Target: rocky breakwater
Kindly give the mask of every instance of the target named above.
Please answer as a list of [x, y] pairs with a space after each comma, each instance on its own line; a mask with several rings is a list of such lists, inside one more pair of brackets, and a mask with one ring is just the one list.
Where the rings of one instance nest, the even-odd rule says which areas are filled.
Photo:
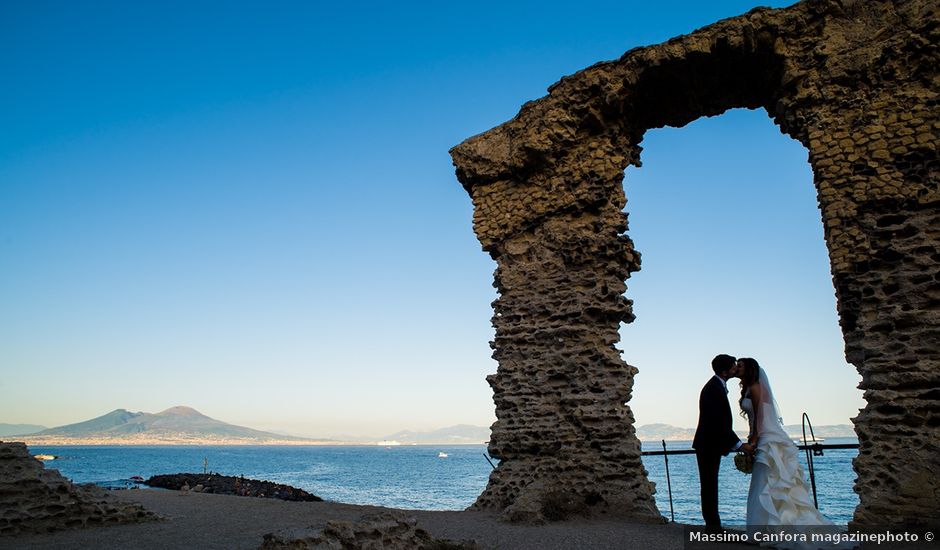
[[324, 499], [298, 488], [268, 481], [247, 479], [243, 477], [227, 476], [214, 473], [205, 474], [185, 473], [152, 476], [143, 483], [149, 486], [167, 489], [209, 493], [279, 499], [289, 501], [319, 502]]
[[72, 484], [56, 470], [47, 470], [40, 461], [33, 458], [25, 444], [0, 442], [0, 536], [49, 532], [64, 529], [123, 523], [132, 523], [156, 519], [155, 515], [138, 505], [119, 502], [110, 495], [107, 490], [94, 486]]

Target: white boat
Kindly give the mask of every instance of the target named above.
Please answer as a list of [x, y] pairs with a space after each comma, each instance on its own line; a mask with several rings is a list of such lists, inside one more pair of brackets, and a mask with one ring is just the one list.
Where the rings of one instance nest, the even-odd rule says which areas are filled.
[[448, 454], [444, 452], [439, 452], [438, 457], [439, 458], [447, 458], [448, 456]]
[[38, 460], [44, 461], [53, 460], [57, 458], [57, 456], [53, 455], [42, 454], [38, 454], [33, 456]]

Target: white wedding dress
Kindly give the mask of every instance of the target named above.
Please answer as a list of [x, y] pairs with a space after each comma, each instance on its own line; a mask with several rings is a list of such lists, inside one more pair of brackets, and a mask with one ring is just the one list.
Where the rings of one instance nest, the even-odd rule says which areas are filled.
[[758, 435], [757, 450], [748, 494], [746, 516], [748, 534], [763, 545], [784, 549], [797, 549], [838, 548], [846, 545], [831, 544], [832, 534], [843, 532], [816, 509], [810, 489], [804, 477], [796, 446], [785, 432], [775, 400], [764, 370], [760, 368], [759, 381], [762, 387], [762, 397], [755, 416], [755, 405], [747, 394], [740, 405], [747, 415], [752, 432]]

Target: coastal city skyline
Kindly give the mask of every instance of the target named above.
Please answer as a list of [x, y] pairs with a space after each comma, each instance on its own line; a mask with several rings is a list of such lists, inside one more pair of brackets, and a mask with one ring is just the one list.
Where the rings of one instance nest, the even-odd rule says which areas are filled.
[[[487, 426], [496, 418], [487, 376], [497, 369], [490, 355], [493, 263], [472, 234], [472, 202], [454, 176], [447, 149], [514, 116], [523, 103], [545, 95], [547, 86], [583, 67], [753, 9], [757, 1], [724, 1], [702, 5], [668, 1], [655, 7], [609, 2], [574, 10], [564, 5], [376, 6], [369, 10], [298, 3], [219, 10], [204, 6], [170, 11], [156, 4], [79, 6], [43, 2], [0, 5], [0, 67], [11, 82], [0, 91], [0, 216], [0, 422], [55, 426], [84, 421], [116, 409], [159, 411], [182, 404], [233, 424], [309, 437], [376, 435], [465, 424]], [[807, 412], [816, 424], [847, 424], [863, 405], [856, 369], [846, 363], [820, 217], [805, 147], [781, 133], [764, 111], [735, 110], [685, 126], [652, 130], [643, 138], [643, 167], [625, 172], [631, 237], [642, 255], [642, 269], [626, 282], [637, 320], [621, 327], [623, 359], [639, 368], [630, 405], [638, 425], [658, 423], [694, 428], [698, 393], [710, 375], [709, 361], [717, 353], [756, 357], [768, 372], [788, 425]]]

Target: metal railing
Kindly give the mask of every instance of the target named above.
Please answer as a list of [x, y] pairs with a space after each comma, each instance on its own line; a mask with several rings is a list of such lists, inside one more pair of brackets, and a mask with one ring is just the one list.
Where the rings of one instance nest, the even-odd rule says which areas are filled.
[[[803, 444], [796, 445], [798, 449], [806, 452], [807, 463], [814, 500], [814, 504], [818, 510], [817, 489], [813, 460], [813, 456], [824, 456], [824, 450], [859, 449], [859, 443], [833, 444], [822, 444], [816, 441], [808, 414], [803, 413]], [[642, 451], [641, 456], [663, 456], [664, 458], [670, 505], [671, 520], [675, 522], [669, 465], [668, 457], [672, 455], [687, 455], [696, 453], [695, 449], [682, 449], [666, 450], [666, 441], [662, 440], [663, 451]], [[808, 424], [812, 443], [806, 438], [806, 428]]]

